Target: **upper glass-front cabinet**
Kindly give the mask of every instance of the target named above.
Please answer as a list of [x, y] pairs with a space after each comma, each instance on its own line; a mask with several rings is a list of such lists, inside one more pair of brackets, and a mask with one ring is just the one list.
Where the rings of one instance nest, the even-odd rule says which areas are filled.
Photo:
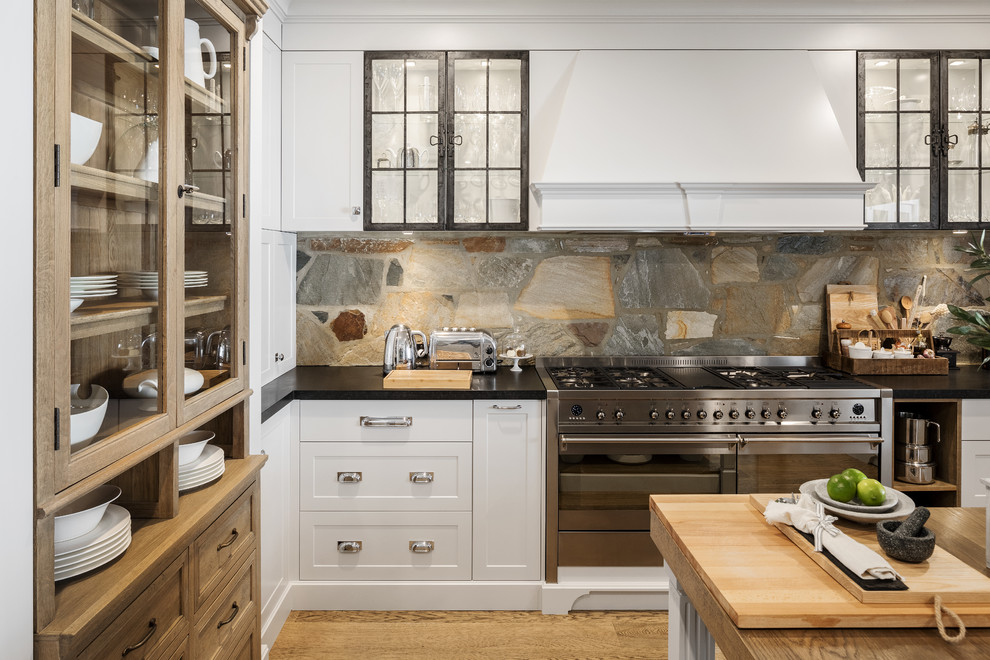
[[990, 223], [990, 54], [969, 52], [871, 52], [859, 54], [858, 164], [865, 180], [878, 185], [865, 196], [865, 221], [875, 228], [977, 228]]
[[528, 53], [512, 52], [374, 52], [365, 55], [365, 230], [419, 229], [525, 230], [528, 225], [527, 205], [528, 169]]
[[222, 2], [201, 1], [58, 0], [52, 7], [54, 29], [46, 54], [55, 76], [38, 82], [51, 91], [51, 113], [38, 112], [38, 181], [37, 208], [38, 242], [36, 263], [39, 444], [45, 457], [53, 447], [52, 475], [56, 491], [115, 461], [241, 389], [238, 342], [246, 338], [237, 294], [244, 280], [240, 241], [246, 241], [241, 200], [243, 182], [239, 157], [243, 23]]

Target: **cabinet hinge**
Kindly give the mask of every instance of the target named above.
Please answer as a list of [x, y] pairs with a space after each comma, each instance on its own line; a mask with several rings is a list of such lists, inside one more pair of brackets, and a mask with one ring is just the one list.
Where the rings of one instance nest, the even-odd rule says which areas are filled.
[[57, 452], [60, 448], [60, 409], [56, 407], [54, 410], [54, 448]]
[[242, 341], [242, 365], [246, 366], [246, 341]]
[[242, 219], [247, 217], [246, 216], [246, 194], [242, 194]]
[[54, 144], [54, 186], [59, 188], [60, 184], [60, 169], [61, 165], [60, 148], [60, 144]]
[[242, 71], [246, 71], [247, 56], [246, 53], [246, 46], [242, 48]]

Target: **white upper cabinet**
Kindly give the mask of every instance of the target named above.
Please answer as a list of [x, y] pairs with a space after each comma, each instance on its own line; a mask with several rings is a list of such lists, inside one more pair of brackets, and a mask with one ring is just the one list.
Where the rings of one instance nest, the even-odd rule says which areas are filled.
[[281, 136], [282, 58], [281, 49], [264, 33], [261, 37], [262, 45], [262, 146], [263, 157], [261, 162], [262, 176], [260, 226], [264, 229], [281, 231]]
[[362, 221], [363, 56], [362, 52], [283, 52], [282, 57], [282, 229], [286, 231], [361, 231]]
[[863, 194], [870, 186], [862, 183], [851, 147], [855, 118], [855, 52], [814, 53], [795, 51], [616, 51], [534, 52], [531, 56], [532, 105], [531, 180], [540, 218], [535, 229], [637, 230], [769, 230], [862, 229]]
[[264, 230], [262, 234], [261, 258], [262, 270], [261, 304], [262, 310], [260, 341], [262, 345], [261, 377], [263, 385], [294, 368], [296, 363], [295, 342], [296, 234]]

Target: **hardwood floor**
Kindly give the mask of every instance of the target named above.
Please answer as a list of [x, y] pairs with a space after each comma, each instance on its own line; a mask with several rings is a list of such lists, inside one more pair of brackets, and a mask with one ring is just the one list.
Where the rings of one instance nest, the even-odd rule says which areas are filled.
[[281, 631], [270, 653], [270, 658], [298, 660], [337, 658], [441, 658], [560, 659], [571, 658], [646, 659], [665, 660], [667, 656], [667, 612], [577, 612], [564, 616], [550, 616], [535, 612], [337, 611], [293, 611]]

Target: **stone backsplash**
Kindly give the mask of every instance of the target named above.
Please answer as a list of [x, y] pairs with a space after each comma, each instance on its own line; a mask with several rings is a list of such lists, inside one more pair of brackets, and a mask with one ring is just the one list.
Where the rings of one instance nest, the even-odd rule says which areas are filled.
[[[969, 256], [954, 249], [970, 239], [950, 232], [871, 232], [824, 234], [722, 234], [708, 237], [659, 234], [374, 233], [299, 233], [298, 238], [297, 305], [297, 363], [301, 365], [381, 365], [385, 331], [399, 321], [426, 333], [446, 325], [488, 328], [498, 339], [517, 327], [526, 337], [534, 355], [819, 355], [826, 345], [824, 295], [826, 283], [877, 284], [881, 306], [913, 293], [924, 274], [929, 276], [922, 310], [944, 302], [965, 306], [981, 305], [988, 292], [986, 280], [970, 286]], [[961, 364], [979, 361], [977, 352], [957, 338]], [[955, 323], [946, 316], [933, 327], [936, 335]]]

